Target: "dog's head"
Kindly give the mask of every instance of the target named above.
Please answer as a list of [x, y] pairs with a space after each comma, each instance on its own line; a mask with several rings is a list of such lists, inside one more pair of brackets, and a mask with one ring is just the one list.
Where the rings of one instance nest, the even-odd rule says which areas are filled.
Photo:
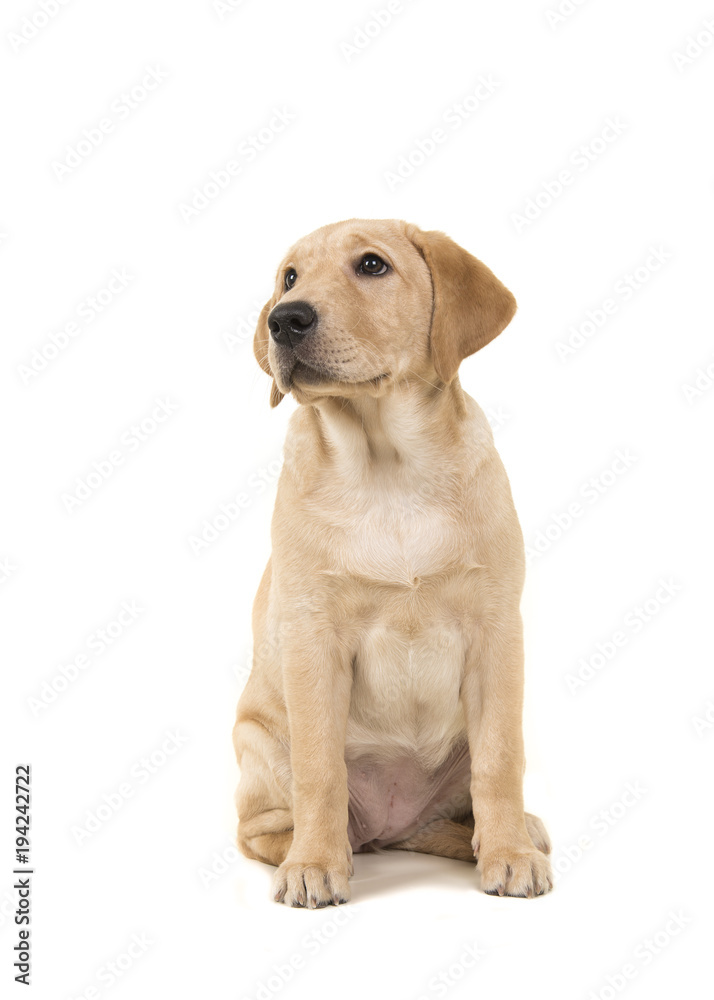
[[289, 392], [302, 404], [321, 396], [382, 395], [388, 386], [410, 376], [445, 383], [453, 381], [462, 360], [487, 344], [507, 326], [517, 309], [514, 297], [484, 264], [439, 231], [424, 231], [398, 220], [349, 220], [320, 228], [293, 245], [278, 269], [274, 294], [261, 311], [254, 340], [254, 351], [259, 364], [273, 379], [270, 401], [273, 407]]

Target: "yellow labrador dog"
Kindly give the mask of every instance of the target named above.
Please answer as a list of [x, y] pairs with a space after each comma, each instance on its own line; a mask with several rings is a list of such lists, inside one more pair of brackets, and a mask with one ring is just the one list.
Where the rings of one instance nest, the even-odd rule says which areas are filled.
[[278, 268], [274, 294], [262, 310], [253, 343], [257, 361], [272, 380], [271, 405], [290, 392], [300, 405], [291, 417], [272, 525], [272, 553], [257, 593], [253, 611], [254, 665], [238, 707], [234, 738], [241, 776], [237, 793], [239, 845], [246, 856], [277, 866], [273, 897], [294, 906], [318, 907], [348, 901], [353, 852], [403, 849], [477, 862], [485, 893], [536, 897], [552, 887], [548, 836], [540, 819], [524, 812], [522, 782], [525, 762], [522, 736], [523, 644], [519, 605], [524, 576], [524, 547], [508, 481], [483, 411], [461, 388], [457, 372], [461, 361], [497, 337], [517, 309], [513, 296], [486, 266], [442, 233], [393, 220], [351, 220], [323, 227], [295, 244]]

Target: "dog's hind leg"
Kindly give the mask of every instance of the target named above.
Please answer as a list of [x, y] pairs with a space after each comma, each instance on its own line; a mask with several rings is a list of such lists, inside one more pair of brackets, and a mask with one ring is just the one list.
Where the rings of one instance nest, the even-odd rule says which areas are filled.
[[432, 821], [403, 840], [384, 846], [390, 850], [402, 850], [428, 854], [475, 863], [475, 859], [471, 842], [473, 835], [473, 820], [470, 825], [450, 819], [439, 818]]
[[236, 796], [239, 820], [238, 831], [238, 846], [247, 857], [279, 867], [285, 859], [293, 839], [293, 823], [292, 806], [287, 786], [289, 771], [289, 755], [287, 750], [259, 721], [243, 718], [235, 725], [234, 738], [241, 774]]
[[[473, 816], [456, 821], [451, 819], [435, 819], [402, 841], [386, 845], [386, 849], [393, 849], [411, 851], [471, 862], [476, 862], [472, 845], [474, 826]], [[546, 855], [551, 852], [551, 843], [544, 825], [538, 817], [525, 812], [526, 827], [535, 847]]]
[[[252, 834], [245, 834], [239, 825], [238, 838], [239, 846], [244, 854], [248, 857], [277, 867], [282, 864], [287, 856], [293, 837], [293, 829], [276, 833]], [[265, 814], [261, 814], [260, 819], [264, 819]]]

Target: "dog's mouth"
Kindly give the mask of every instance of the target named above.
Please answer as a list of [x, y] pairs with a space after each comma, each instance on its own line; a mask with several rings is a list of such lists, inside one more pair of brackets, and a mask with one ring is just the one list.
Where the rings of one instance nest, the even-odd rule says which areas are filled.
[[295, 363], [289, 373], [284, 374], [288, 391], [293, 388], [319, 385], [323, 383], [335, 383], [351, 387], [366, 386], [375, 387], [390, 376], [386, 373], [382, 373], [367, 379], [360, 380], [346, 379], [333, 372], [325, 370], [296, 358]]
[[300, 383], [309, 385], [333, 379], [333, 377], [319, 368], [309, 364], [301, 360], [296, 360], [289, 376], [289, 382], [291, 386], [295, 383]]

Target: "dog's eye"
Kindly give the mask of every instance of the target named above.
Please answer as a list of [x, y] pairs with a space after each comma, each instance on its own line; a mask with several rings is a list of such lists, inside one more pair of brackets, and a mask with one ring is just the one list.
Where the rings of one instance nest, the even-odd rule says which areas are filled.
[[379, 275], [383, 274], [388, 270], [388, 266], [380, 257], [372, 253], [364, 255], [358, 268], [359, 272], [374, 275]]
[[293, 269], [289, 269], [285, 276], [284, 283], [286, 290], [290, 290], [294, 285], [297, 278], [297, 272]]

